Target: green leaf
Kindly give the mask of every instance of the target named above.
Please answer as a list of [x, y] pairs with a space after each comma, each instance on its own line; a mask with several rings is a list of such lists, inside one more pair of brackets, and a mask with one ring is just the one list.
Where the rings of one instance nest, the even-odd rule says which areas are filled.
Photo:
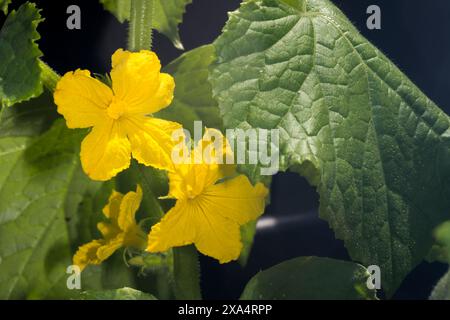
[[[306, 12], [278, 0], [255, 0], [244, 2], [239, 10], [231, 14], [223, 33], [215, 42], [217, 61], [212, 68], [211, 83], [227, 128], [259, 128], [280, 130], [280, 168], [293, 170], [307, 177], [317, 188], [320, 195], [320, 216], [328, 221], [338, 237], [343, 240], [352, 258], [366, 265], [379, 265], [382, 272], [383, 285], [389, 296], [393, 293], [405, 277], [428, 253], [432, 245], [431, 230], [444, 219], [450, 208], [450, 141], [449, 118], [432, 102], [378, 50], [359, 34], [344, 15], [327, 0], [307, 0]], [[239, 169], [247, 173], [253, 181], [260, 179], [254, 166], [244, 165]]]
[[[81, 140], [85, 134], [85, 130], [71, 130], [66, 128], [64, 121], [60, 120], [55, 123], [50, 130], [38, 138], [14, 136], [0, 137], [0, 299], [45, 298], [58, 298], [71, 297], [76, 293], [66, 288], [66, 268], [72, 264], [72, 256], [78, 246], [100, 236], [95, 226], [101, 216], [101, 208], [106, 204], [112, 185], [91, 181], [82, 172], [79, 160], [79, 149]], [[133, 283], [129, 271], [125, 266], [120, 255], [116, 255], [100, 266], [88, 267], [82, 274], [82, 288], [87, 289], [113, 288]]]
[[11, 2], [11, 0], [0, 0], [0, 9], [5, 15], [8, 14], [8, 6]]
[[434, 232], [434, 236], [438, 244], [446, 248], [448, 251], [449, 260], [448, 261], [450, 264], [450, 221], [446, 221], [437, 227]]
[[350, 262], [336, 260], [328, 258], [312, 257], [301, 257], [283, 262], [264, 271], [260, 272], [253, 277], [246, 286], [241, 297], [242, 300], [347, 300], [376, 299], [375, 291], [367, 288], [366, 282], [369, 274], [363, 266]]
[[[181, 42], [178, 31], [178, 26], [182, 21], [183, 14], [185, 13], [185, 7], [193, 1], [191, 0], [154, 0], [155, 4], [153, 23], [153, 27], [170, 39], [176, 48], [183, 50], [185, 50]], [[120, 22], [129, 21], [131, 8], [131, 0], [100, 0], [105, 9], [113, 13]]]
[[178, 25], [182, 22], [182, 18], [185, 12], [185, 7], [193, 1], [191, 0], [155, 0], [156, 4], [154, 18], [154, 27], [160, 32], [167, 36], [172, 42], [175, 47], [181, 50], [185, 50], [179, 36], [178, 29]]
[[59, 122], [49, 131], [37, 139], [26, 137], [10, 137], [0, 138], [0, 285], [0, 299], [36, 298], [44, 297], [57, 288], [62, 288], [65, 283], [67, 266], [71, 264], [71, 255], [69, 243], [69, 233], [66, 225], [64, 207], [67, 200], [77, 194], [78, 190], [70, 190], [69, 187], [75, 174], [79, 170], [78, 151], [80, 140], [80, 132], [66, 129], [63, 123]]
[[120, 289], [101, 291], [86, 291], [81, 294], [81, 299], [88, 300], [157, 300], [153, 295], [149, 294], [136, 290], [132, 288], [125, 287]]
[[220, 129], [222, 125], [217, 103], [212, 97], [212, 92], [211, 85], [208, 80], [209, 73], [208, 69], [210, 65], [215, 59], [214, 47], [211, 45], [206, 45], [185, 53], [165, 67], [163, 71], [169, 73], [174, 77], [176, 85], [172, 104], [168, 107], [156, 114], [156, 116], [181, 123], [183, 126], [193, 134], [193, 124], [195, 120], [203, 120], [203, 126]]
[[7, 107], [19, 102], [25, 101], [33, 97], [39, 96], [42, 92], [43, 88], [40, 79], [41, 70], [38, 59], [42, 54], [35, 41], [41, 38], [36, 30], [37, 25], [42, 21], [39, 11], [34, 4], [28, 2], [19, 7], [18, 11], [12, 11], [7, 18], [0, 32], [0, 106]]
[[53, 101], [53, 95], [47, 91], [44, 91], [44, 93], [38, 97], [25, 102], [20, 103], [14, 106], [14, 108], [6, 108], [0, 115], [0, 137], [15, 136], [37, 136], [48, 130], [54, 121], [59, 117], [56, 111], [56, 107]]
[[450, 221], [446, 221], [440, 225], [434, 230], [434, 234], [435, 242], [432, 247], [428, 256], [427, 255], [427, 260], [431, 262], [436, 261], [450, 264]]
[[104, 8], [114, 14], [118, 20], [122, 23], [129, 19], [130, 15], [131, 7], [131, 0], [99, 0], [101, 4], [103, 4]]

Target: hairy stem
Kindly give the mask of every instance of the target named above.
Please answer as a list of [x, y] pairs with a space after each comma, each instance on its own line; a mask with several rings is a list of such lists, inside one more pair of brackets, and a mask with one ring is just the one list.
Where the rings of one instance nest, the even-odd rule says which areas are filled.
[[[193, 245], [173, 249], [174, 271], [174, 280], [175, 284], [174, 288], [176, 299], [182, 299], [197, 300], [201, 299], [199, 267], [198, 256], [196, 249]], [[128, 43], [128, 49], [135, 52], [144, 49], [151, 50], [152, 44], [152, 36], [153, 18], [155, 6], [155, 0], [131, 0], [131, 10]], [[139, 171], [145, 183], [146, 178], [143, 169]]]
[[129, 30], [128, 43], [128, 49], [131, 51], [139, 51], [143, 49], [151, 50], [152, 46], [152, 40], [153, 18], [155, 6], [155, 0], [131, 0], [131, 9]]
[[60, 76], [49, 66], [46, 63], [41, 60], [39, 60], [39, 65], [41, 69], [41, 79], [43, 84], [45, 88], [52, 92], [56, 89], [56, 85], [60, 78]]
[[200, 271], [197, 251], [193, 244], [188, 246], [173, 248], [174, 268], [175, 293], [175, 297], [180, 300], [201, 300], [200, 279]]

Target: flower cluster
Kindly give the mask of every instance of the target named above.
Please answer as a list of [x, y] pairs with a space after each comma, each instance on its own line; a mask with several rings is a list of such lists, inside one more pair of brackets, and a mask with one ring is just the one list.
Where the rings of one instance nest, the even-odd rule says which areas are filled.
[[[259, 217], [263, 212], [268, 191], [262, 184], [252, 185], [246, 177], [235, 172], [233, 166], [222, 164], [215, 152], [200, 156], [201, 161], [188, 161], [179, 164], [172, 161], [171, 156], [175, 146], [172, 136], [173, 131], [183, 128], [180, 124], [156, 118], [151, 115], [168, 106], [172, 101], [175, 84], [172, 76], [160, 72], [161, 64], [155, 53], [145, 50], [134, 53], [119, 49], [112, 55], [111, 87], [95, 78], [86, 69], [66, 73], [57, 84], [54, 97], [59, 113], [63, 115], [69, 128], [93, 128], [82, 142], [80, 156], [83, 169], [91, 179], [103, 181], [108, 180], [129, 167], [132, 157], [142, 164], [168, 171], [169, 183], [169, 194], [166, 198], [176, 199], [176, 204], [151, 230], [147, 237], [134, 219], [142, 198], [142, 189], [138, 186], [136, 192], [130, 192], [124, 195], [114, 191], [102, 212], [109, 221], [99, 223], [98, 228], [104, 238], [82, 245], [74, 256], [74, 263], [82, 268], [89, 264], [99, 264], [121, 247], [131, 247], [152, 252], [163, 252], [173, 247], [195, 244], [199, 251], [224, 263], [238, 258], [242, 248], [240, 237], [240, 226]], [[189, 156], [191, 160], [211, 142], [206, 136], [214, 129], [209, 129]], [[229, 146], [225, 146], [225, 153], [230, 152]]]

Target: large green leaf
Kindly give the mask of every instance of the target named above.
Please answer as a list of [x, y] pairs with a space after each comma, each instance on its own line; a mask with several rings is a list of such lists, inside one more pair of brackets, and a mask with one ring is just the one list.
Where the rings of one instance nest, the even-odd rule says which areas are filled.
[[128, 287], [113, 290], [97, 291], [86, 291], [81, 294], [81, 299], [88, 300], [157, 300], [153, 295], [142, 292]]
[[[153, 23], [154, 28], [168, 37], [177, 49], [184, 49], [179, 36], [178, 29], [178, 25], [182, 22], [182, 18], [185, 11], [186, 6], [192, 2], [192, 0], [153, 0], [155, 4]], [[123, 22], [130, 19], [131, 4], [131, 0], [99, 0], [104, 6], [104, 8], [114, 14], [120, 22]]]
[[[212, 70], [211, 81], [226, 127], [280, 129], [280, 170], [292, 169], [307, 177], [317, 188], [320, 195], [320, 216], [330, 223], [338, 238], [343, 239], [352, 258], [366, 265], [380, 265], [382, 272], [383, 285], [389, 295], [394, 292], [408, 272], [418, 264], [429, 251], [432, 243], [431, 232], [450, 210], [450, 141], [449, 118], [432, 102], [392, 63], [360, 34], [340, 11], [327, 0], [290, 1], [268, 0], [251, 0], [243, 3], [240, 9], [232, 13], [223, 33], [215, 43], [218, 59]], [[254, 181], [260, 178], [253, 166], [245, 165], [239, 168], [248, 174]]]
[[[93, 233], [93, 227], [100, 216], [100, 208], [105, 204], [111, 188], [97, 182], [90, 181], [82, 172], [79, 160], [79, 146], [85, 131], [67, 129], [63, 121], [57, 121], [51, 129], [38, 138], [27, 136], [0, 136], [0, 299], [39, 298], [47, 297], [56, 298], [69, 297], [74, 294], [66, 288], [66, 268], [72, 264], [72, 256], [77, 246], [99, 236]], [[115, 263], [83, 271], [82, 278], [82, 289], [96, 289], [111, 288], [131, 284], [127, 269], [120, 260], [121, 268], [117, 268]]]
[[363, 266], [350, 262], [336, 260], [327, 258], [313, 257], [301, 257], [290, 260], [281, 263], [257, 274], [252, 278], [246, 286], [241, 297], [244, 300], [287, 300], [345, 300], [376, 299], [375, 290], [368, 290], [366, 282], [370, 274]]
[[214, 47], [211, 45], [206, 45], [187, 52], [166, 66], [163, 71], [169, 73], [174, 77], [176, 85], [172, 104], [160, 112], [155, 116], [179, 122], [188, 130], [193, 134], [193, 126], [195, 120], [203, 120], [203, 126], [220, 129], [222, 125], [217, 104], [212, 97], [212, 91], [211, 86], [208, 80], [208, 69], [210, 65], [215, 59]]
[[66, 201], [77, 193], [77, 190], [69, 190], [69, 186], [76, 172], [79, 168], [78, 155], [73, 151], [79, 146], [80, 132], [72, 130], [67, 132], [62, 125], [57, 125], [37, 140], [29, 137], [8, 137], [0, 139], [0, 267], [0, 298], [33, 298], [45, 296], [53, 289], [64, 281], [66, 267], [71, 264], [71, 254], [69, 246], [69, 237], [65, 219], [64, 208]]
[[35, 42], [40, 37], [36, 30], [37, 25], [42, 20], [38, 9], [32, 4], [27, 2], [21, 6], [17, 11], [12, 11], [8, 17], [0, 32], [0, 107], [7, 107], [19, 102], [25, 101], [42, 93], [42, 84], [40, 80], [41, 69], [39, 65], [38, 58], [42, 56], [42, 53]]

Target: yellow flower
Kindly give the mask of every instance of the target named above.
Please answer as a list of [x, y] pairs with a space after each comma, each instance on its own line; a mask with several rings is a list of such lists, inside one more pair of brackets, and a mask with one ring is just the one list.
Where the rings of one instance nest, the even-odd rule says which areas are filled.
[[121, 171], [129, 167], [131, 155], [139, 162], [145, 165], [167, 170], [172, 170], [171, 151], [174, 144], [171, 138], [172, 132], [182, 126], [176, 123], [146, 116], [164, 108], [171, 103], [175, 86], [173, 78], [168, 74], [160, 73], [161, 64], [155, 53], [144, 50], [134, 53], [119, 49], [112, 55], [111, 88], [91, 76], [89, 71], [80, 69], [65, 74], [58, 83], [54, 95], [55, 102], [58, 108], [58, 112], [63, 115], [69, 128], [93, 128], [81, 145], [81, 161], [84, 170], [91, 179], [104, 181], [108, 180]]
[[[211, 160], [219, 157], [214, 148], [209, 148], [209, 152], [201, 158], [201, 162], [194, 163], [194, 155], [203, 151], [208, 144], [205, 140], [208, 131], [201, 142], [196, 146], [189, 163], [175, 165], [175, 172], [169, 173], [170, 185], [168, 198], [173, 198], [177, 199], [175, 206], [167, 213], [159, 223], [153, 226], [149, 235], [147, 251], [152, 252], [163, 252], [172, 247], [188, 245], [194, 243], [199, 251], [218, 260], [223, 264], [239, 257], [242, 247], [240, 232], [240, 226], [259, 217], [263, 213], [268, 192], [261, 182], [254, 186], [249, 182], [248, 178], [243, 175], [236, 176], [225, 180], [230, 167]], [[223, 146], [226, 151], [227, 146]]]
[[80, 246], [73, 258], [73, 263], [79, 266], [82, 270], [89, 264], [93, 264], [98, 265], [109, 257], [117, 250], [122, 247], [133, 247], [139, 249], [144, 249], [146, 245], [146, 235], [136, 223], [135, 218], [135, 214], [138, 209], [142, 199], [142, 190], [138, 184], [136, 192], [129, 192], [125, 195], [115, 191], [111, 195], [108, 203], [103, 209], [103, 213], [110, 221], [97, 223], [97, 227], [104, 239], [95, 240]]

